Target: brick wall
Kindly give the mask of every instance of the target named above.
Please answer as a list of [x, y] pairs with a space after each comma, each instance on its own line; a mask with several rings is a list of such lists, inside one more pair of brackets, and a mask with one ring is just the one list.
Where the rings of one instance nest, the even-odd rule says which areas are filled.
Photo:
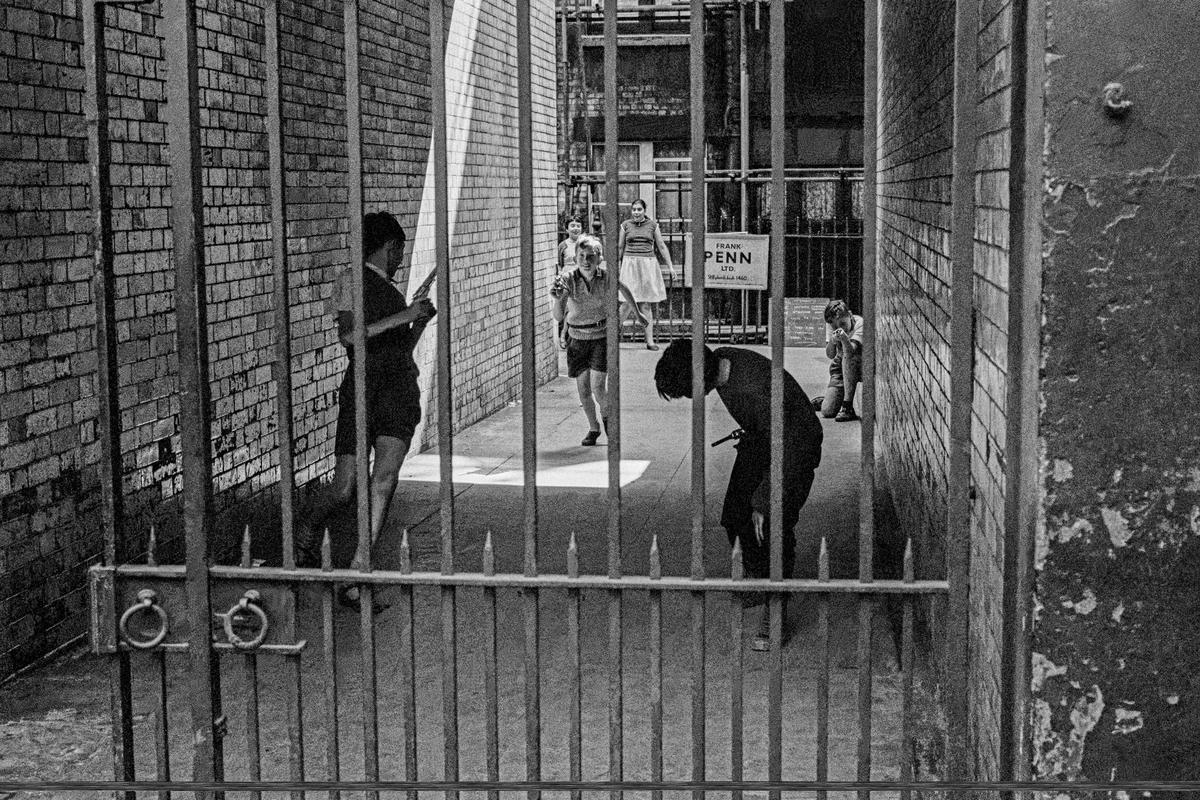
[[1006, 0], [981, 0], [977, 82], [974, 283], [974, 339], [971, 450], [971, 484], [974, 491], [971, 510], [970, 615], [971, 629], [969, 703], [976, 773], [980, 779], [999, 779], [1000, 672], [1005, 500], [1004, 471], [1007, 378], [1008, 314], [1008, 189], [1010, 141], [1010, 98], [1011, 4]]
[[877, 375], [878, 456], [884, 488], [905, 501], [897, 506], [904, 529], [916, 532], [917, 561], [926, 575], [944, 574], [941, 535], [945, 525], [949, 402], [950, 201], [953, 32], [953, 3], [941, 0], [886, 2], [882, 8], [879, 127], [878, 207], [877, 363], [889, 365]]
[[[84, 631], [84, 570], [99, 557], [94, 313], [78, 8], [74, 0], [39, 2], [0, 8], [0, 168], [10, 189], [0, 211], [4, 242], [0, 255], [0, 495], [0, 677]], [[217, 511], [270, 515], [277, 479], [269, 198], [266, 162], [262, 4], [240, 0], [208, 0], [199, 10], [200, 84], [213, 427], [213, 476]], [[175, 550], [168, 510], [179, 492], [176, 367], [165, 138], [161, 21], [157, 5], [110, 9], [105, 40], [108, 49], [122, 473], [131, 533], [120, 554], [127, 559], [142, 550], [150, 521], [160, 521], [165, 553]], [[515, 29], [511, 6], [502, 0], [459, 0], [448, 13], [451, 114], [452, 318], [456, 426], [468, 425], [506, 403], [519, 390], [519, 355], [505, 346], [519, 334], [516, 152]], [[346, 261], [346, 138], [341, 4], [331, 0], [296, 0], [281, 3], [284, 115], [297, 481], [307, 485], [330, 471], [336, 387], [346, 364], [325, 306], [333, 277]], [[378, 0], [361, 4], [366, 207], [396, 211], [410, 233], [412, 273], [422, 278], [432, 267], [427, 4]], [[554, 22], [549, 0], [534, 0], [535, 204], [536, 261], [549, 279], [554, 247]], [[548, 317], [540, 322], [539, 378], [551, 377], [556, 363]], [[431, 334], [420, 356], [426, 388], [433, 382]], [[420, 441], [437, 435], [430, 423]]]
[[[943, 574], [949, 452], [950, 302], [952, 290], [950, 253], [954, 3], [931, 1], [884, 6], [880, 107], [878, 333], [879, 362], [890, 366], [878, 378], [878, 419], [883, 488], [897, 499], [902, 525], [918, 535], [918, 562], [927, 574]], [[974, 769], [979, 778], [998, 778], [999, 756], [1002, 567], [1004, 554], [1004, 468], [1007, 343], [1010, 8], [1007, 1], [981, 1], [978, 37], [974, 249], [975, 273], [971, 288], [973, 319], [971, 466], [970, 640], [964, 643], [969, 675], [968, 706]]]

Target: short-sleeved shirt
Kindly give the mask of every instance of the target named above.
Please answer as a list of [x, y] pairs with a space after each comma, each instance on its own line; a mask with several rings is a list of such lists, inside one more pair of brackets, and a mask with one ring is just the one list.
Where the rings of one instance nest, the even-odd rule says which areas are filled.
[[[416, 377], [418, 370], [412, 352], [411, 325], [401, 325], [370, 339], [367, 344], [367, 371], [368, 379], [398, 376]], [[408, 306], [403, 294], [385, 273], [370, 263], [365, 263], [362, 270], [365, 319], [367, 325], [404, 311]], [[353, 296], [352, 271], [347, 267], [337, 276], [329, 304], [334, 316], [353, 310]], [[353, 366], [355, 353], [352, 346], [346, 350]]]
[[601, 265], [590, 282], [584, 279], [576, 267], [562, 272], [561, 277], [567, 299], [566, 304], [566, 321], [571, 337], [580, 340], [600, 339], [606, 337], [606, 330], [609, 284], [609, 272]]
[[568, 238], [559, 243], [558, 248], [558, 270], [568, 269], [575, 264], [576, 258], [576, 250], [577, 242]]
[[656, 239], [655, 235], [658, 228], [658, 222], [648, 217], [643, 217], [640, 223], [630, 219], [622, 221], [622, 228], [625, 234], [625, 244], [624, 255], [642, 257], [656, 257]]

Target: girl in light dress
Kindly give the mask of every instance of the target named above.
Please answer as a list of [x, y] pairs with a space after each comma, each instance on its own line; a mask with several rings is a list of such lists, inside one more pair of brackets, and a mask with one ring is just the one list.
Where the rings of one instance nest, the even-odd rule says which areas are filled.
[[621, 224], [619, 238], [620, 275], [622, 283], [628, 286], [636, 302], [636, 309], [631, 303], [623, 302], [619, 314], [623, 322], [632, 313], [640, 311], [647, 321], [645, 325], [645, 345], [648, 350], [659, 350], [654, 338], [653, 304], [666, 300], [666, 291], [657, 257], [660, 252], [673, 277], [675, 273], [669, 250], [662, 236], [658, 223], [646, 215], [646, 203], [638, 198], [631, 205], [631, 217]]

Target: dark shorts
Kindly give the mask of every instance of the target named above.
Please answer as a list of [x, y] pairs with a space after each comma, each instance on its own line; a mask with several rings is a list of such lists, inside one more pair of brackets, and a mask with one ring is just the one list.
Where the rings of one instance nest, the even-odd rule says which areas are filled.
[[[411, 443], [415, 429], [422, 416], [415, 376], [397, 375], [389, 378], [369, 379], [367, 389], [367, 441], [372, 444], [379, 436], [389, 436]], [[338, 393], [339, 408], [335, 444], [335, 455], [352, 455], [356, 453], [356, 432], [354, 382], [352, 372], [347, 371]]]
[[588, 340], [583, 340], [572, 337], [568, 340], [567, 357], [568, 376], [573, 378], [578, 376], [588, 369], [599, 372], [607, 373], [607, 338]]

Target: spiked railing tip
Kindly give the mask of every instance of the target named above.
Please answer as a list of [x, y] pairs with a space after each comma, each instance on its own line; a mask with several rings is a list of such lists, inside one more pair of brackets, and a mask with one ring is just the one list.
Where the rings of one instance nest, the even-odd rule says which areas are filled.
[[827, 539], [823, 536], [821, 540], [818, 558], [818, 579], [822, 581], [828, 581], [830, 577], [829, 559]]
[[740, 580], [744, 576], [743, 555], [740, 539], [735, 539], [731, 552], [731, 577], [735, 580]]
[[409, 539], [409, 531], [407, 527], [402, 530], [402, 537], [400, 545], [400, 568], [401, 572], [408, 573], [412, 572], [412, 566], [411, 549]]
[[244, 530], [241, 545], [241, 567], [250, 567], [252, 563], [251, 556], [251, 537], [250, 526], [248, 523], [244, 526]]
[[492, 532], [490, 529], [486, 531], [485, 540], [483, 548], [482, 564], [483, 574], [490, 576], [495, 574], [495, 557]]
[[329, 528], [325, 526], [321, 544], [321, 566], [324, 571], [330, 571], [332, 568], [331, 543]]
[[567, 550], [567, 565], [568, 577], [577, 578], [579, 574], [578, 551], [576, 534], [572, 531]]
[[912, 539], [911, 537], [906, 540], [906, 545], [903, 557], [903, 578], [904, 582], [911, 582], [915, 581], [915, 573], [913, 555]]
[[156, 527], [152, 522], [149, 531], [147, 546], [147, 566], [157, 566], [156, 550], [157, 544], [157, 538]]
[[653, 534], [649, 554], [649, 578], [654, 579], [661, 578], [661, 560], [659, 544], [657, 534]]

